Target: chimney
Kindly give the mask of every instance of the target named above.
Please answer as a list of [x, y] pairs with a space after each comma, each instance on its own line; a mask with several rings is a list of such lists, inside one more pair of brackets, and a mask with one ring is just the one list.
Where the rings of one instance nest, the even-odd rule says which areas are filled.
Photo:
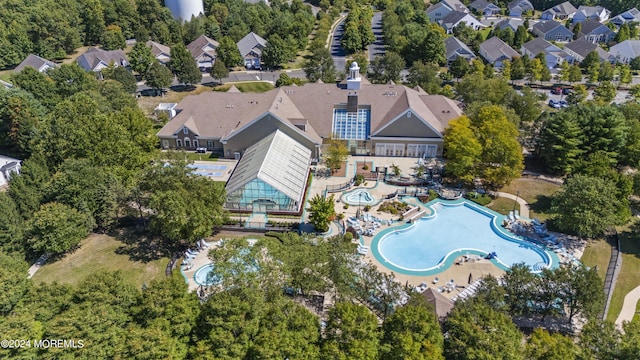
[[348, 95], [347, 108], [347, 112], [352, 113], [356, 113], [358, 109], [358, 96], [356, 92], [351, 93], [351, 91]]

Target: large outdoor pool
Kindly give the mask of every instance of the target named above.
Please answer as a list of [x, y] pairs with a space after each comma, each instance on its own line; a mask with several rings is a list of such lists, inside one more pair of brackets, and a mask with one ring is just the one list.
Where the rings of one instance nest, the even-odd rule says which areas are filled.
[[372, 242], [373, 253], [377, 260], [392, 270], [405, 274], [420, 275], [433, 275], [446, 269], [461, 255], [478, 255], [483, 256], [495, 252], [496, 258], [492, 261], [502, 269], [506, 269], [517, 263], [525, 263], [535, 272], [539, 272], [545, 267], [557, 267], [557, 258], [537, 245], [515, 237], [499, 226], [499, 221], [504, 217], [492, 213], [487, 209], [464, 200], [453, 203], [438, 201], [430, 207], [436, 211], [434, 215], [422, 218], [413, 224], [387, 229], [376, 236]]
[[214, 275], [209, 276], [213, 269], [213, 264], [208, 264], [201, 267], [195, 272], [194, 277], [194, 281], [199, 285], [210, 286], [220, 282]]
[[203, 164], [197, 163], [199, 164], [189, 164], [188, 167], [192, 168], [194, 173], [202, 176], [213, 177], [215, 178], [224, 176], [228, 168], [228, 165], [213, 165]]

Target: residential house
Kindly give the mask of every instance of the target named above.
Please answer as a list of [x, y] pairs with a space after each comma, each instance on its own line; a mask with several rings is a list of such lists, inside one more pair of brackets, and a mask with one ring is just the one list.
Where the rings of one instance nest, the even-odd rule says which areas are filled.
[[631, 9], [626, 11], [612, 18], [611, 18], [610, 22], [614, 24], [619, 27], [624, 24], [626, 23], [635, 22], [640, 23], [640, 12], [637, 8], [633, 8]]
[[506, 28], [510, 28], [514, 33], [517, 31], [518, 27], [524, 25], [524, 20], [516, 18], [506, 18], [494, 24], [495, 28], [499, 28], [501, 30], [505, 30]]
[[0, 156], [0, 187], [7, 185], [12, 176], [20, 174], [21, 161], [16, 159], [1, 155]]
[[567, 1], [560, 4], [556, 5], [551, 8], [544, 11], [541, 16], [541, 20], [564, 20], [573, 18], [577, 10], [570, 2]]
[[571, 62], [572, 58], [568, 54], [558, 47], [541, 38], [536, 38], [529, 41], [522, 45], [521, 49], [521, 53], [529, 58], [533, 58], [540, 53], [544, 54], [547, 66], [550, 69], [554, 68], [560, 65], [563, 61], [567, 61]]
[[609, 52], [613, 58], [614, 57], [617, 62], [629, 64], [628, 63], [635, 58], [640, 57], [640, 40], [625, 40], [611, 47]]
[[57, 67], [58, 65], [48, 60], [34, 54], [29, 54], [14, 70], [14, 72], [18, 73], [22, 71], [25, 67], [30, 67], [41, 73], [45, 72], [50, 69]]
[[214, 62], [216, 58], [216, 49], [219, 45], [218, 42], [204, 35], [201, 35], [189, 44], [188, 43], [187, 48], [196, 61], [199, 68], [203, 71], [207, 71], [212, 68]]
[[479, 45], [479, 53], [487, 62], [491, 64], [495, 67], [502, 67], [502, 62], [505, 60], [513, 60], [513, 58], [521, 56], [520, 54], [499, 38], [494, 36]]
[[600, 22], [604, 22], [609, 19], [611, 12], [605, 8], [601, 6], [579, 6], [573, 18], [573, 23], [583, 22], [588, 19], [594, 19]]
[[237, 44], [240, 53], [244, 60], [244, 66], [248, 69], [261, 69], [261, 58], [263, 49], [265, 48], [267, 43], [266, 40], [261, 37], [253, 32], [251, 32], [241, 39]]
[[515, 0], [508, 3], [509, 16], [514, 17], [522, 17], [524, 13], [535, 10], [533, 6], [529, 0]]
[[480, 30], [486, 26], [477, 19], [468, 13], [461, 12], [457, 11], [452, 11], [445, 17], [440, 21], [440, 25], [444, 28], [447, 34], [453, 33], [453, 29], [460, 24], [463, 23], [474, 30]]
[[161, 44], [150, 40], [146, 42], [146, 46], [151, 48], [151, 51], [154, 56], [159, 62], [161, 64], [166, 65], [171, 60], [170, 49], [169, 47]]
[[467, 13], [469, 12], [468, 8], [464, 4], [458, 0], [444, 0], [436, 4], [430, 6], [426, 11], [426, 13], [432, 23], [438, 23], [451, 12], [455, 11]]
[[469, 62], [476, 58], [476, 56], [470, 48], [465, 44], [455, 37], [449, 37], [444, 40], [445, 45], [446, 57], [448, 63], [455, 61], [458, 57], [462, 57]]
[[537, 22], [532, 28], [532, 33], [548, 41], [571, 41], [573, 37], [573, 33], [568, 29], [560, 23], [553, 21]]
[[601, 61], [613, 61], [614, 59], [610, 54], [600, 47], [594, 43], [590, 42], [583, 38], [580, 38], [565, 45], [563, 50], [572, 57], [574, 61], [579, 62], [583, 61], [586, 56], [593, 51], [597, 52], [599, 56]]
[[616, 33], [607, 26], [601, 23], [595, 19], [587, 19], [581, 23], [581, 35], [588, 41], [595, 43], [608, 43], [614, 40]]
[[178, 114], [157, 133], [163, 149], [179, 149], [194, 150], [198, 147], [204, 147], [227, 158], [240, 157], [245, 150], [277, 129], [312, 151], [312, 158], [320, 158], [329, 139], [340, 139], [345, 141], [352, 154], [409, 157], [433, 157], [442, 155], [443, 132], [450, 121], [463, 113], [454, 101], [439, 95], [432, 95], [400, 85], [375, 85], [362, 78], [352, 63], [349, 79], [360, 83], [355, 87], [353, 83], [331, 84], [310, 83], [303, 86], [285, 86], [263, 93], [231, 93], [209, 92], [185, 97], [176, 107]]
[[500, 7], [492, 3], [485, 0], [476, 0], [470, 3], [468, 7], [473, 10], [478, 14], [485, 16], [494, 16], [499, 15], [501, 11]]
[[128, 67], [129, 63], [127, 58], [122, 50], [104, 50], [93, 47], [88, 49], [85, 53], [79, 56], [76, 60], [79, 66], [87, 71], [99, 72], [113, 63], [116, 66], [123, 66]]

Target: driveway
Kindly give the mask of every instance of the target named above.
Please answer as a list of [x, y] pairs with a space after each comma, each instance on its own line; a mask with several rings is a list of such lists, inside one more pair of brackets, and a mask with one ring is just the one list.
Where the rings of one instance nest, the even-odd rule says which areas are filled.
[[373, 44], [369, 45], [368, 50], [369, 62], [371, 62], [374, 57], [384, 55], [385, 51], [383, 38], [382, 17], [382, 12], [378, 11], [374, 13], [372, 19], [371, 24], [375, 40]]
[[329, 36], [331, 36], [329, 47], [330, 53], [333, 59], [335, 68], [339, 72], [344, 71], [345, 67], [346, 59], [346, 54], [345, 50], [341, 47], [340, 41], [344, 33], [344, 27], [346, 19], [346, 15], [336, 26], [333, 33]]

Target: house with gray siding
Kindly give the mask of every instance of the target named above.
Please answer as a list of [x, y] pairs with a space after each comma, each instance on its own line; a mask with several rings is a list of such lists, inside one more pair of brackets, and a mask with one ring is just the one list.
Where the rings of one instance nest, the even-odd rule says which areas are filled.
[[58, 66], [58, 65], [48, 60], [34, 54], [29, 54], [14, 70], [14, 72], [17, 73], [21, 72], [25, 67], [30, 67], [41, 73], [48, 71], [49, 69], [53, 69]]
[[601, 6], [579, 6], [573, 18], [573, 23], [582, 22], [588, 19], [594, 19], [600, 22], [604, 22], [609, 19], [611, 12], [607, 9]]
[[608, 43], [614, 40], [616, 33], [607, 26], [594, 19], [587, 19], [581, 23], [581, 35], [588, 41], [594, 43]]
[[567, 1], [560, 4], [556, 5], [551, 8], [544, 11], [541, 16], [541, 20], [564, 20], [573, 18], [577, 10], [570, 2]]
[[478, 14], [482, 16], [493, 16], [501, 14], [501, 8], [494, 4], [485, 0], [476, 0], [470, 3], [468, 7]]
[[556, 41], [565, 42], [573, 40], [573, 33], [568, 29], [560, 23], [553, 21], [537, 22], [532, 28], [532, 33], [548, 41]]
[[469, 62], [470, 62], [477, 57], [470, 48], [465, 44], [454, 36], [444, 39], [447, 63], [450, 63], [456, 60], [458, 57], [462, 57]]
[[450, 13], [454, 11], [468, 13], [469, 9], [461, 2], [458, 0], [444, 0], [428, 7], [426, 13], [432, 23], [439, 23], [443, 19]]
[[516, 57], [520, 57], [520, 54], [499, 38], [494, 36], [479, 45], [479, 53], [487, 62], [491, 64], [495, 67], [502, 67], [503, 60], [512, 60]]
[[562, 62], [567, 61], [571, 62], [572, 58], [568, 54], [558, 47], [541, 38], [535, 38], [522, 45], [521, 49], [521, 53], [529, 58], [533, 58], [540, 53], [544, 54], [546, 63], [549, 69], [551, 69], [559, 66]]
[[614, 59], [611, 54], [610, 54], [599, 46], [582, 38], [580, 38], [565, 45], [563, 50], [573, 58], [576, 62], [582, 62], [587, 55], [595, 50], [601, 61], [608, 61], [612, 62]]
[[640, 40], [625, 40], [611, 47], [609, 52], [613, 58], [614, 57], [617, 62], [628, 64], [632, 60], [635, 58], [640, 57]]
[[635, 22], [640, 23], [640, 11], [636, 8], [632, 8], [612, 18], [611, 18], [610, 22], [614, 24], [619, 27], [624, 24], [627, 23]]
[[508, 3], [509, 16], [514, 17], [522, 17], [526, 13], [530, 12], [534, 10], [534, 8], [530, 1], [526, 0], [515, 0]]

